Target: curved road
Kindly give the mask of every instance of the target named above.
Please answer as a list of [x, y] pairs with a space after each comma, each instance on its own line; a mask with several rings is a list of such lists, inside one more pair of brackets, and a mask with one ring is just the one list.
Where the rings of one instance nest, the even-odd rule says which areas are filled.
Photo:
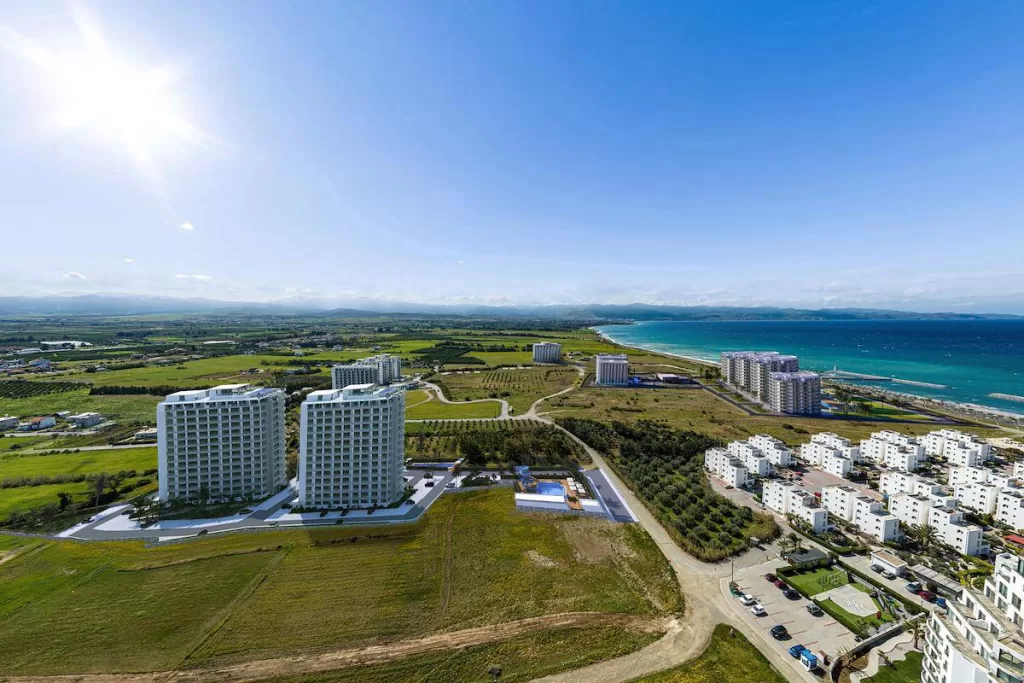
[[[509, 405], [507, 401], [503, 399], [493, 399], [489, 398], [464, 401], [452, 401], [447, 398], [439, 386], [424, 380], [419, 380], [423, 385], [434, 392], [440, 402], [452, 405], [462, 405], [480, 403], [498, 402], [501, 406], [501, 411], [499, 416], [492, 418], [468, 418], [446, 419], [440, 418], [444, 421], [465, 421], [496, 420], [509, 419]], [[436, 421], [438, 420], [407, 420], [407, 422], [417, 422]]]

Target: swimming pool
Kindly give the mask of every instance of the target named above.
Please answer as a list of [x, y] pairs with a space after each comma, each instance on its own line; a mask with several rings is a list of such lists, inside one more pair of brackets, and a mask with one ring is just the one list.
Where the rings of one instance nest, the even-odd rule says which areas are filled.
[[541, 482], [537, 484], [536, 491], [538, 494], [547, 495], [556, 495], [565, 496], [565, 490], [561, 484], [554, 482]]

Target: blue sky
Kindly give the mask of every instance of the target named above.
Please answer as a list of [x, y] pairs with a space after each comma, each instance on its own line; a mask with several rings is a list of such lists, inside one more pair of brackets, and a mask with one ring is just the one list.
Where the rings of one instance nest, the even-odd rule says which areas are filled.
[[1024, 4], [1012, 2], [566, 2], [171, 2], [72, 4], [37, 1], [0, 4], [0, 201], [5, 245], [18, 256], [1, 261], [0, 292], [25, 295], [100, 292], [341, 303], [388, 299], [436, 303], [551, 303], [578, 302], [892, 307], [1023, 312], [1024, 181]]

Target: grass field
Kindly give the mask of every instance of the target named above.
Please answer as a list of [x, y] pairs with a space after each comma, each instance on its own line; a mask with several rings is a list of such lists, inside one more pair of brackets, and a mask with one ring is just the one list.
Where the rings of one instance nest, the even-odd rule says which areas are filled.
[[[936, 425], [894, 423], [836, 418], [812, 418], [797, 416], [748, 415], [706, 391], [691, 389], [609, 389], [585, 387], [544, 403], [543, 412], [559, 417], [583, 417], [608, 422], [615, 421], [632, 422], [642, 419], [660, 421], [672, 427], [696, 431], [725, 440], [745, 439], [755, 434], [770, 434], [793, 446], [808, 442], [811, 434], [827, 431], [858, 441], [879, 430], [890, 429], [909, 434], [922, 435], [936, 429]], [[964, 430], [986, 436], [996, 434], [996, 430], [968, 428]]]
[[0, 525], [14, 511], [28, 511], [49, 504], [58, 502], [58, 492], [66, 492], [72, 494], [74, 501], [79, 502], [89, 499], [89, 482], [79, 482], [75, 483], [51, 484], [4, 489], [0, 489]]
[[843, 570], [824, 568], [820, 568], [810, 572], [788, 575], [781, 577], [789, 584], [811, 596], [824, 592], [848, 583], [847, 573]]
[[74, 453], [34, 454], [0, 454], [0, 481], [19, 477], [48, 476], [79, 473], [92, 474], [103, 472], [112, 473], [131, 470], [142, 471], [157, 467], [157, 450], [154, 446], [138, 448], [93, 450]]
[[731, 627], [721, 624], [716, 627], [710, 643], [700, 657], [676, 668], [635, 679], [631, 683], [785, 683], [786, 679], [767, 660], [742, 634], [733, 632]]
[[406, 409], [406, 420], [438, 420], [495, 418], [501, 414], [501, 405], [496, 401], [491, 401], [480, 403], [456, 404], [445, 404], [435, 399]]
[[564, 367], [538, 367], [523, 369], [505, 369], [444, 375], [438, 378], [450, 400], [457, 400], [504, 397], [516, 414], [527, 412], [534, 401], [538, 399], [574, 385], [580, 375], [575, 369]]
[[[135, 542], [78, 543], [57, 541], [0, 566], [0, 675], [137, 670], [241, 661], [313, 650], [341, 648], [566, 611], [613, 612], [652, 616], [677, 612], [682, 605], [674, 575], [653, 541], [639, 528], [587, 518], [518, 513], [507, 489], [442, 496], [418, 525], [372, 529], [341, 528], [234, 534], [151, 548]], [[626, 651], [650, 640], [622, 630], [603, 640], [602, 653]], [[542, 667], [588, 655], [555, 646], [532, 666]], [[450, 658], [429, 655], [438, 664]]]
[[98, 412], [119, 422], [128, 423], [155, 424], [155, 407], [163, 398], [145, 395], [100, 395], [90, 396], [86, 389], [22, 399], [0, 399], [0, 414], [7, 414], [24, 417], [67, 410], [73, 413], [86, 412]]
[[875, 675], [864, 680], [864, 683], [916, 683], [921, 681], [923, 665], [923, 653], [917, 652], [909, 652], [904, 660], [894, 662], [892, 666], [882, 666]]

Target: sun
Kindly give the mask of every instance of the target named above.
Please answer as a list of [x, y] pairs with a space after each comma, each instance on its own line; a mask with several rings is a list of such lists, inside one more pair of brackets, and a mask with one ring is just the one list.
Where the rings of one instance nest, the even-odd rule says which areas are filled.
[[81, 40], [82, 50], [76, 50], [75, 58], [63, 57], [0, 24], [0, 48], [37, 67], [41, 75], [37, 82], [47, 104], [38, 118], [46, 131], [80, 134], [132, 157], [143, 173], [159, 184], [156, 158], [159, 152], [180, 146], [181, 141], [206, 148], [216, 143], [215, 139], [188, 121], [183, 114], [182, 100], [176, 89], [176, 71], [169, 66], [151, 67], [134, 64], [129, 60], [115, 56], [95, 21], [79, 5], [72, 5], [73, 15]]

